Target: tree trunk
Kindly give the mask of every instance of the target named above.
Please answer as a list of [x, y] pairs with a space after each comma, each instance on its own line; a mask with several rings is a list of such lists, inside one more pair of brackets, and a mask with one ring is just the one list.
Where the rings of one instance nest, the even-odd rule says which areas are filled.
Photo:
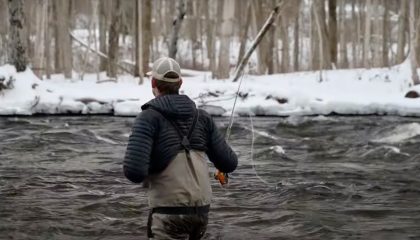
[[50, 26], [52, 26], [52, 10], [53, 12], [52, 4], [50, 0], [47, 0], [47, 12], [46, 21], [44, 22], [45, 32], [44, 51], [45, 49], [45, 70], [47, 79], [51, 79], [51, 75], [52, 71], [51, 66], [51, 42], [50, 44], [51, 39], [51, 35]]
[[363, 64], [363, 59], [364, 45], [362, 41], [362, 34], [363, 28], [362, 23], [364, 22], [363, 19], [364, 14], [362, 13], [365, 11], [362, 11], [364, 3], [362, 0], [362, 2], [359, 0], [355, 0], [358, 4], [359, 13], [356, 20], [357, 20], [356, 42], [357, 46], [357, 52], [356, 63], [356, 67], [361, 67]]
[[317, 0], [313, 3], [315, 4], [313, 9], [315, 18], [316, 27], [318, 35], [319, 45], [317, 46], [320, 50], [319, 59], [319, 68], [320, 70], [328, 68], [331, 68], [330, 51], [328, 43], [328, 35], [325, 22], [324, 20], [325, 18], [324, 0]]
[[389, 61], [389, 38], [388, 40], [389, 32], [389, 1], [387, 0], [383, 0], [384, 9], [382, 31], [382, 65], [386, 67], [390, 66]]
[[349, 66], [349, 62], [347, 54], [347, 33], [346, 29], [349, 29], [345, 26], [347, 26], [346, 22], [346, 13], [345, 9], [346, 5], [346, 1], [345, 0], [341, 0], [340, 7], [340, 29], [342, 30], [340, 36], [340, 54], [341, 64], [340, 68], [348, 68]]
[[[109, 19], [109, 13], [108, 15], [110, 5], [108, 0], [99, 0], [99, 51], [105, 54], [107, 54], [107, 33], [108, 23], [107, 19]], [[107, 69], [107, 59], [103, 58], [100, 58], [99, 69], [101, 71], [106, 71]]]
[[[212, 18], [211, 18], [209, 5], [208, 1], [204, 1], [203, 5], [204, 4], [206, 4], [205, 12], [206, 26], [206, 36], [207, 54], [207, 58], [209, 62], [209, 69], [212, 73], [213, 77], [215, 72], [214, 43], [215, 28], [214, 23]], [[216, 3], [219, 4], [219, 2]]]
[[152, 44], [152, 0], [143, 0], [144, 4], [144, 6], [142, 10], [143, 20], [143, 30], [144, 34], [141, 34], [143, 43], [142, 46], [143, 50], [143, 58], [142, 56], [143, 64], [143, 71], [147, 71], [148, 68], [149, 70], [150, 55], [150, 51]]
[[310, 62], [310, 68], [311, 70], [315, 70], [319, 68], [318, 62], [318, 58], [321, 53], [320, 52], [319, 43], [320, 41], [319, 36], [317, 31], [316, 10], [316, 2], [312, 0], [310, 10], [309, 16], [310, 14], [310, 43], [311, 47]]
[[363, 59], [364, 67], [370, 68], [371, 64], [369, 60], [370, 59], [370, 55], [371, 49], [370, 50], [371, 36], [371, 25], [372, 7], [371, 0], [367, 0], [366, 3], [366, 18], [365, 25], [364, 44]]
[[[272, 56], [270, 52], [269, 54], [268, 51], [267, 47], [270, 43], [265, 39], [261, 39], [262, 43], [257, 47], [257, 70], [258, 74], [265, 74], [267, 71], [268, 67], [267, 62], [267, 58]], [[259, 29], [263, 26], [265, 18], [264, 13], [265, 7], [266, 6], [262, 4], [257, 0], [253, 0], [252, 2], [253, 6], [252, 9], [254, 10], [253, 13], [253, 25], [255, 34], [258, 33]]]
[[219, 57], [217, 79], [224, 79], [229, 78], [230, 66], [230, 44], [231, 36], [233, 32], [233, 26], [234, 0], [224, 0], [223, 19], [220, 34], [220, 42]]
[[[328, 0], [329, 12], [329, 39], [330, 51], [331, 61], [336, 67], [337, 65], [337, 48], [338, 44], [337, 39], [337, 0]], [[342, 29], [340, 30], [344, 31], [346, 30]]]
[[300, 31], [299, 24], [299, 16], [300, 11], [299, 10], [297, 16], [296, 14], [294, 29], [294, 59], [294, 71], [299, 71], [299, 50], [300, 46], [299, 41], [300, 37], [299, 36], [299, 29]]
[[406, 35], [406, 31], [407, 29], [406, 24], [407, 20], [407, 16], [408, 0], [400, 0], [400, 13], [398, 27], [398, 34], [397, 55], [397, 63], [401, 63], [405, 58]]
[[143, 60], [143, 34], [144, 36], [143, 27], [144, 26], [143, 22], [142, 5], [144, 0], [135, 0], [135, 32], [135, 57], [136, 61], [135, 62], [134, 75], [135, 77], [139, 77], [139, 84], [143, 84], [144, 67]]
[[[267, 74], [272, 74], [276, 71], [274, 69], [278, 67], [275, 65], [275, 61], [279, 58], [277, 52], [278, 48], [275, 48], [276, 44], [275, 45], [275, 41], [277, 41], [276, 35], [278, 28], [275, 26], [268, 30], [267, 42], [268, 42], [265, 55], [265, 60], [267, 68]], [[271, 5], [273, 9], [276, 5], [276, 1], [275, 0], [271, 0]]]
[[236, 66], [238, 66], [242, 58], [245, 53], [246, 45], [248, 37], [248, 30], [251, 23], [252, 15], [252, 6], [251, 1], [253, 0], [248, 0], [248, 2], [246, 10], [246, 16], [245, 23], [242, 27], [242, 33], [240, 39], [240, 46], [237, 64]]
[[282, 16], [278, 17], [280, 18], [281, 24], [280, 23], [281, 31], [282, 51], [282, 57], [281, 72], [283, 73], [287, 73], [289, 70], [289, 65], [290, 61], [289, 60], [290, 56], [289, 49], [289, 42], [288, 29], [286, 21]]
[[64, 73], [65, 78], [72, 78], [72, 47], [71, 38], [69, 34], [70, 26], [70, 15], [69, 11], [70, 7], [70, 2], [67, 0], [54, 0], [53, 2], [55, 9], [55, 41], [56, 45], [55, 48], [56, 73]]
[[36, 3], [36, 31], [35, 52], [34, 56], [33, 65], [34, 73], [40, 78], [42, 78], [42, 75], [44, 67], [44, 57], [45, 49], [44, 51], [45, 43], [45, 27], [46, 29], [45, 19], [47, 18], [48, 6], [48, 1], [42, 0], [38, 0]]
[[186, 14], [188, 17], [188, 34], [190, 38], [190, 45], [192, 65], [192, 69], [196, 69], [196, 50], [198, 45], [197, 38], [197, 11], [196, 9], [197, 1], [189, 0], [187, 2]]
[[[373, 43], [374, 49], [372, 58], [374, 62], [372, 67], [381, 67], [383, 66], [382, 59], [383, 55], [382, 54], [382, 49], [381, 44], [384, 40], [380, 38], [382, 31], [383, 27], [382, 25], [383, 21], [381, 21], [381, 15], [379, 14], [375, 14], [374, 21], [373, 34], [374, 38], [373, 39]], [[381, 1], [382, 0], [374, 0], [373, 8], [378, 10], [380, 5]]]
[[352, 68], [356, 68], [357, 62], [357, 42], [358, 38], [357, 33], [357, 18], [355, 6], [356, 0], [352, 0], [352, 22], [356, 22], [356, 27], [352, 25], [352, 29], [356, 30], [351, 32], [355, 33], [351, 35], [352, 49], [352, 59], [351, 66]]
[[117, 66], [119, 47], [119, 37], [121, 26], [121, 0], [116, 0], [114, 8], [115, 10], [112, 17], [109, 33], [109, 41], [108, 46], [109, 44], [108, 57], [108, 70], [107, 75], [112, 78], [116, 78], [117, 76], [117, 70], [118, 70]]
[[184, 0], [180, 0], [178, 1], [177, 12], [177, 17], [174, 21], [173, 23], [173, 27], [170, 39], [169, 48], [169, 57], [173, 58], [174, 59], [176, 58], [177, 50], [177, 44], [182, 23], [184, 19], [186, 13], [185, 4]]
[[8, 3], [9, 12], [10, 36], [10, 61], [16, 68], [17, 72], [21, 72], [25, 71], [28, 63], [27, 54], [27, 48], [26, 43], [23, 37], [25, 35], [23, 34], [25, 25], [24, 18], [25, 20], [23, 9], [23, 4], [22, 0], [9, 0]]
[[409, 20], [410, 30], [410, 60], [411, 64], [412, 76], [413, 84], [416, 85], [420, 84], [420, 81], [419, 76], [417, 70], [418, 69], [417, 58], [416, 54], [417, 44], [418, 33], [416, 30], [420, 24], [420, 18], [416, 18], [416, 15], [415, 0], [410, 0], [410, 16]]
[[[417, 32], [416, 30], [417, 36], [417, 51], [416, 49], [417, 61], [419, 64], [420, 60], [420, 33], [419, 35], [420, 29], [420, 24], [417, 24]], [[417, 2], [416, 9], [418, 9], [419, 10], [418, 14], [420, 15], [420, 2], [417, 1], [416, 4]]]

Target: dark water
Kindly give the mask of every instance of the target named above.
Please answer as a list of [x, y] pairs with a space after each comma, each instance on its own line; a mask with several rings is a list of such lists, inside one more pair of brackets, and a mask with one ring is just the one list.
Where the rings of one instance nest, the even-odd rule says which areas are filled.
[[[224, 190], [214, 181], [214, 200], [206, 239], [420, 239], [420, 119], [389, 117], [305, 117], [284, 119], [274, 118], [253, 118], [255, 146], [251, 148], [252, 138], [250, 119], [246, 118], [237, 119], [232, 130], [231, 144], [240, 156], [240, 165], [236, 173], [232, 175], [230, 187]], [[121, 174], [121, 163], [133, 118], [95, 117], [49, 117], [45, 118], [0, 118], [0, 239], [145, 239], [147, 211], [146, 193], [140, 186], [129, 183]], [[221, 131], [225, 130], [227, 119], [217, 119]], [[251, 149], [254, 155], [251, 159]]]

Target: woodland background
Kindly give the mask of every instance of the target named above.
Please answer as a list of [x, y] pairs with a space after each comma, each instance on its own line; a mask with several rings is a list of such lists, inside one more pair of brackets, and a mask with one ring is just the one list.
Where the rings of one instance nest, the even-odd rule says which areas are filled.
[[[108, 77], [115, 78], [124, 72], [142, 77], [149, 69], [149, 63], [161, 56], [168, 55], [177, 59], [184, 68], [211, 71], [214, 78], [224, 79], [228, 77], [273, 8], [281, 1], [271, 0], [89, 0], [0, 0], [0, 65], [11, 63], [18, 67], [16, 60], [23, 61], [21, 70], [28, 66], [40, 77], [47, 78], [56, 73], [62, 73], [68, 78], [73, 78], [75, 73], [107, 72]], [[388, 67], [401, 63], [408, 57], [416, 66], [420, 59], [419, 15], [420, 1], [414, 0], [285, 0], [287, 9], [278, 18], [259, 46], [249, 64], [248, 71], [253, 74], [266, 74], [333, 69]]]

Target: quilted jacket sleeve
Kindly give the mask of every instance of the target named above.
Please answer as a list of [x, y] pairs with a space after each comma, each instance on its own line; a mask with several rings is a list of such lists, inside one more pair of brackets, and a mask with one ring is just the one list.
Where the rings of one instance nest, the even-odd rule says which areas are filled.
[[209, 122], [209, 134], [208, 151], [206, 152], [208, 156], [210, 161], [214, 164], [217, 169], [225, 173], [229, 173], [234, 171], [236, 169], [238, 162], [237, 156], [230, 146], [227, 143], [224, 138], [219, 131], [216, 126], [213, 119], [209, 117], [210, 121]]
[[138, 115], [133, 126], [131, 134], [128, 143], [123, 164], [123, 170], [126, 178], [135, 183], [141, 183], [148, 175], [151, 158], [151, 154], [153, 145], [153, 140], [156, 129], [154, 125], [152, 120], [146, 111], [144, 111]]

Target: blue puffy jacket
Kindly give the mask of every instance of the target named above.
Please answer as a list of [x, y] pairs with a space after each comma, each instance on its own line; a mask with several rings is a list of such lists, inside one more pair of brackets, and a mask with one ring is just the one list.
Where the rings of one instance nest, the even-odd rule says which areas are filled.
[[[142, 106], [142, 111], [136, 118], [129, 140], [123, 164], [124, 175], [131, 181], [136, 183], [140, 183], [150, 174], [157, 174], [166, 168], [170, 162], [179, 152], [183, 150], [179, 134], [167, 119], [174, 121], [181, 130], [186, 133], [192, 124], [196, 107], [194, 102], [187, 95], [163, 95], [154, 99]], [[223, 172], [228, 173], [234, 171], [238, 164], [237, 156], [226, 142], [218, 130], [213, 120], [209, 114], [203, 110], [199, 110], [199, 116], [198, 121], [192, 133], [190, 141], [191, 149], [205, 152], [216, 168]]]

